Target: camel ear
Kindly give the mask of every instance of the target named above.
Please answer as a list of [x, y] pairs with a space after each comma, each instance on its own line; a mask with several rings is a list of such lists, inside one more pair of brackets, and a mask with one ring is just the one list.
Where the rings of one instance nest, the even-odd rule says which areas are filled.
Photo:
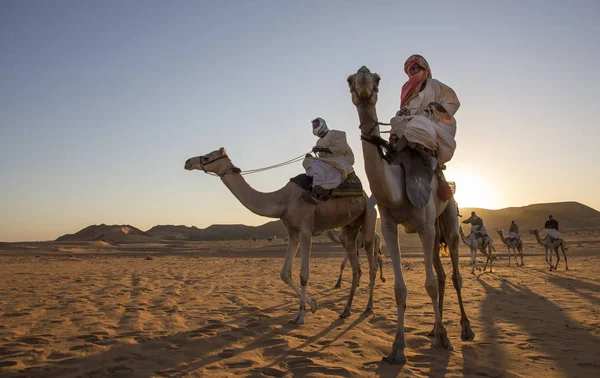
[[226, 149], [223, 147], [222, 146], [219, 150], [219, 153], [222, 155], [226, 155]]
[[377, 73], [374, 73], [375, 86], [378, 88], [379, 88], [379, 85], [381, 78]]
[[351, 75], [347, 77], [347, 81], [350, 88], [352, 88], [354, 84], [355, 76], [356, 75]]

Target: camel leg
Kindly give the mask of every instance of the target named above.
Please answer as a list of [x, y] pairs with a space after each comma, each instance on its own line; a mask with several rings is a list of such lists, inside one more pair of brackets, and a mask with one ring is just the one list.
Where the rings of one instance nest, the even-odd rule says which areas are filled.
[[[436, 237], [434, 242], [433, 265], [437, 275], [439, 295], [438, 304], [440, 315], [443, 321], [443, 307], [445, 292], [445, 287], [446, 275], [444, 271], [439, 252], [441, 233], [439, 219], [436, 219]], [[432, 330], [428, 335], [432, 337], [435, 336], [435, 323]]]
[[345, 256], [340, 266], [340, 271], [338, 280], [335, 286], [335, 288], [339, 288], [341, 287], [342, 277], [343, 272], [348, 261], [348, 256]]
[[519, 248], [518, 247], [521, 260], [521, 265], [519, 266], [523, 267], [524, 265], [524, 255], [523, 250], [522, 241], [520, 241]]
[[425, 267], [426, 276], [425, 285], [426, 290], [430, 297], [432, 303], [435, 319], [435, 337], [433, 343], [435, 347], [445, 348], [452, 351], [452, 347], [447, 336], [447, 332], [443, 324], [439, 307], [439, 291], [438, 278], [434, 275], [433, 262], [433, 254], [439, 251], [434, 251], [436, 234], [435, 225], [427, 225], [418, 231], [424, 253]]
[[375, 232], [377, 217], [377, 213], [374, 209], [371, 211], [367, 211], [365, 214], [363, 224], [361, 228], [361, 234], [369, 266], [369, 298], [365, 313], [370, 313], [373, 309], [373, 298], [375, 282], [377, 274], [377, 269], [378, 265], [375, 256], [375, 249], [376, 245], [379, 252], [379, 243], [377, 243], [377, 238]]
[[[297, 232], [294, 234], [290, 233], [289, 241], [284, 263], [280, 275], [282, 280], [287, 284], [295, 291], [299, 297], [301, 293], [301, 290], [293, 280], [291, 276], [292, 274], [292, 265], [298, 249], [299, 241]], [[307, 296], [306, 300], [309, 304], [313, 313], [317, 310], [317, 302], [308, 297]]]
[[[554, 270], [553, 269], [552, 257], [553, 252], [554, 252], [552, 248], [549, 247], [546, 249], [550, 251], [548, 251], [549, 259], [550, 271]], [[549, 241], [548, 244], [550, 244]], [[549, 240], [548, 238], [547, 240]]]
[[566, 270], [570, 270], [568, 268], [568, 263], [566, 253], [566, 249], [563, 242], [562, 244], [561, 242], [561, 248], [565, 261], [566, 266]]
[[554, 249], [554, 251], [556, 255], [557, 259], [556, 264], [554, 267], [554, 270], [558, 270], [557, 269], [560, 259], [559, 250], [559, 246], [556, 246]]
[[358, 231], [358, 227], [344, 226], [340, 234], [340, 238], [346, 251], [348, 257], [352, 268], [352, 284], [348, 300], [343, 312], [340, 314], [340, 318], [346, 318], [350, 316], [352, 303], [358, 283], [359, 275], [359, 269], [356, 239]]
[[383, 256], [380, 250], [378, 248], [377, 255], [377, 261], [378, 267], [380, 271], [380, 279], [382, 282], [386, 282], [386, 280], [384, 276], [383, 275]]
[[299, 234], [299, 239], [301, 258], [300, 281], [301, 286], [300, 289], [300, 302], [298, 311], [294, 319], [291, 320], [290, 323], [299, 324], [304, 324], [305, 308], [305, 303], [308, 302], [311, 306], [311, 310], [316, 311], [316, 302], [310, 299], [306, 294], [307, 287], [309, 276], [310, 264], [310, 255], [312, 239], [311, 231], [305, 230], [301, 230]]
[[392, 351], [381, 361], [393, 364], [402, 364], [406, 363], [405, 350], [404, 317], [408, 292], [403, 276], [401, 264], [401, 254], [398, 239], [398, 235], [397, 224], [393, 221], [388, 209], [381, 206], [379, 209], [381, 213], [382, 223], [382, 233], [387, 246], [389, 255], [390, 255], [394, 272], [394, 291], [397, 310], [397, 321], [395, 338], [392, 347]]

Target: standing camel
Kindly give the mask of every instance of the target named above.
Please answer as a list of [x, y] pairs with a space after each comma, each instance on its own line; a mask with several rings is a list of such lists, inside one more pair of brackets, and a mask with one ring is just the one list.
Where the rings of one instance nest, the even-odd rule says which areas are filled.
[[[490, 265], [490, 274], [493, 270], [492, 255], [492, 250], [496, 251], [494, 250], [492, 242], [493, 244], [491, 237], [486, 245], [483, 244], [483, 238], [478, 238], [475, 233], [471, 233], [468, 238], [465, 235], [462, 226], [460, 226], [459, 229], [460, 236], [464, 244], [466, 244], [470, 249], [472, 272], [470, 273], [474, 274], [475, 269], [482, 270], [476, 266], [476, 255], [478, 250], [482, 252], [486, 257], [486, 262], [483, 271], [485, 271], [489, 262]], [[487, 246], [488, 251], [485, 250]]]
[[[547, 238], [541, 239], [539, 233], [539, 229], [535, 228], [530, 231], [531, 234], [535, 235], [537, 242], [543, 246], [545, 250], [545, 259], [549, 266], [549, 271], [556, 270], [560, 260], [560, 257], [558, 249], [561, 248], [563, 255], [565, 260], [566, 270], [568, 270], [568, 263], [566, 253], [565, 251], [568, 251], [566, 244], [562, 238], [556, 239], [553, 240], [549, 234], [546, 235]], [[556, 253], [557, 260], [554, 268], [552, 265], [552, 250]]]
[[[375, 234], [374, 247], [375, 261], [380, 272], [380, 278], [382, 282], [386, 281], [383, 275], [383, 254], [381, 250], [381, 239], [377, 231]], [[335, 288], [341, 287], [342, 278], [343, 272], [348, 261], [348, 256], [345, 256], [340, 266], [340, 271], [337, 283], [336, 282]], [[342, 243], [339, 237], [339, 232], [336, 230], [328, 230], [327, 233], [328, 238], [335, 243], [342, 244]], [[357, 244], [359, 249], [365, 247], [361, 237], [361, 234], [359, 234], [357, 240]], [[360, 258], [357, 256], [359, 263], [359, 286], [361, 275], [362, 275]]]
[[[201, 170], [218, 175], [230, 191], [244, 206], [257, 215], [281, 219], [286, 226], [289, 236], [288, 248], [280, 277], [301, 297], [297, 315], [289, 322], [297, 324], [304, 324], [305, 312], [305, 303], [309, 304], [313, 314], [317, 309], [317, 302], [306, 294], [309, 277], [310, 257], [313, 236], [317, 236], [329, 229], [341, 227], [340, 238], [350, 260], [353, 272], [352, 284], [349, 299], [340, 317], [345, 318], [351, 315], [351, 307], [358, 280], [358, 266], [356, 240], [358, 233], [361, 228], [370, 269], [370, 293], [366, 312], [373, 310], [373, 289], [376, 276], [376, 268], [373, 253], [373, 245], [377, 213], [375, 209], [367, 206], [368, 199], [366, 195], [351, 197], [334, 198], [314, 204], [307, 202], [301, 198], [302, 188], [291, 181], [278, 191], [268, 193], [258, 192], [247, 183], [241, 174], [241, 170], [233, 165], [223, 147], [206, 155], [189, 158], [185, 164], [185, 170]], [[301, 288], [291, 279], [292, 263], [300, 246], [301, 265], [300, 276]]]
[[418, 233], [423, 247], [425, 266], [425, 288], [431, 299], [435, 318], [434, 328], [431, 334], [434, 338], [434, 346], [452, 349], [443, 321], [443, 304], [445, 289], [445, 276], [440, 257], [440, 242], [442, 235], [449, 246], [453, 269], [452, 279], [457, 293], [461, 316], [461, 340], [474, 340], [475, 335], [471, 328], [469, 320], [464, 309], [461, 291], [462, 281], [458, 264], [458, 210], [452, 197], [449, 201], [441, 201], [437, 193], [439, 184], [436, 174], [431, 181], [431, 194], [424, 207], [416, 208], [409, 201], [405, 183], [407, 178], [402, 166], [389, 164], [383, 159], [380, 148], [381, 140], [376, 108], [379, 88], [380, 77], [364, 66], [347, 79], [353, 102], [358, 112], [361, 134], [364, 163], [371, 190], [376, 198], [382, 221], [382, 231], [392, 262], [395, 277], [394, 290], [397, 312], [397, 324], [396, 333], [391, 353], [382, 360], [391, 363], [406, 363], [405, 350], [404, 317], [408, 292], [403, 276], [398, 236], [398, 224], [403, 225], [407, 233]]
[[[514, 254], [514, 258], [517, 265], [518, 266], [524, 266], [523, 243], [520, 237], [516, 239], [512, 238], [507, 239], [504, 237], [503, 230], [499, 229], [497, 232], [501, 239], [502, 243], [506, 245], [508, 250], [508, 266], [510, 266], [511, 259], [511, 255], [510, 253], [512, 248]], [[521, 259], [521, 264], [519, 265], [517, 258], [517, 251], [518, 249]]]

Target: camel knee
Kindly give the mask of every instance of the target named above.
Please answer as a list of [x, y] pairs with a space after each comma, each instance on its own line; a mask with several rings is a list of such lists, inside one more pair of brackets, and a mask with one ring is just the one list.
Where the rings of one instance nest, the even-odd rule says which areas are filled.
[[436, 277], [432, 277], [434, 278], [428, 279], [425, 282], [425, 287], [428, 294], [433, 298], [438, 296], [438, 281]]
[[395, 297], [396, 305], [399, 306], [403, 306], [403, 308], [406, 308], [406, 302], [408, 294], [407, 286], [403, 283], [401, 284], [403, 285], [395, 285], [394, 288]]
[[308, 282], [309, 278], [309, 273], [308, 269], [301, 269], [300, 276], [300, 282], [301, 286], [306, 286]]
[[287, 283], [291, 280], [291, 271], [285, 270], [287, 269], [282, 269], [280, 273], [280, 276], [283, 281]]
[[462, 289], [462, 276], [458, 272], [453, 274], [452, 279], [454, 286], [457, 289]]

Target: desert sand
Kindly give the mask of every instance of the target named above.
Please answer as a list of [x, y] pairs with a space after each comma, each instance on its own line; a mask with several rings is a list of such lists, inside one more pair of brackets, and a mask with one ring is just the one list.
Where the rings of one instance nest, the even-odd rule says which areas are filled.
[[[343, 253], [340, 247], [331, 243], [314, 244], [308, 293], [320, 303], [317, 313], [307, 315], [305, 326], [287, 324], [296, 311], [297, 300], [279, 276], [285, 250], [284, 241], [174, 242], [114, 246], [104, 242], [80, 243], [0, 243], [0, 376], [19, 377], [121, 376], [125, 377], [202, 376], [377, 376], [596, 377], [600, 375], [600, 255], [600, 234], [590, 232], [565, 236], [569, 244], [569, 271], [565, 271], [562, 260], [556, 273], [547, 271], [541, 246], [535, 244], [530, 235], [525, 235], [525, 267], [507, 266], [506, 249], [496, 237], [497, 258], [493, 272], [470, 274], [466, 247], [461, 245], [461, 272], [463, 276], [465, 305], [477, 338], [472, 342], [461, 342], [457, 299], [450, 279], [451, 269], [449, 258], [442, 259], [448, 276], [444, 317], [454, 351], [431, 348], [428, 333], [433, 323], [432, 306], [424, 288], [423, 261], [416, 238], [403, 238], [403, 264], [409, 292], [406, 322], [408, 363], [402, 367], [379, 362], [390, 350], [395, 330], [396, 311], [393, 293], [393, 275], [388, 257], [383, 270], [388, 282], [376, 281], [374, 313], [363, 315], [368, 293], [365, 276], [355, 299], [352, 317], [339, 320], [350, 286], [350, 269], [345, 272], [342, 288], [333, 290]], [[294, 280], [298, 280], [299, 260], [294, 265]], [[484, 260], [481, 254], [478, 259], [481, 267]]]

